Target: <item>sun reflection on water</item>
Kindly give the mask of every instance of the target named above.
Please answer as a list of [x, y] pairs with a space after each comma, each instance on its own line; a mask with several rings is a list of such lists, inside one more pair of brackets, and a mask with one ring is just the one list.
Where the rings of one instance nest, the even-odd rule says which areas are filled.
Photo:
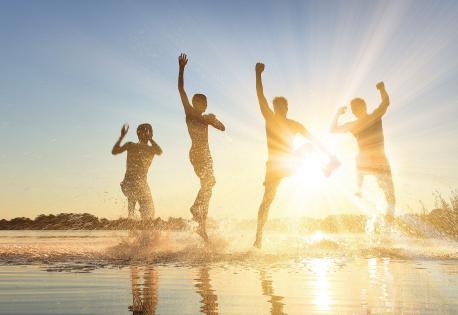
[[331, 265], [333, 261], [327, 258], [325, 259], [315, 259], [310, 262], [310, 266], [312, 271], [315, 275], [316, 279], [314, 283], [315, 291], [315, 296], [314, 303], [319, 311], [330, 311], [333, 303], [330, 297], [330, 286], [328, 278], [328, 273]]

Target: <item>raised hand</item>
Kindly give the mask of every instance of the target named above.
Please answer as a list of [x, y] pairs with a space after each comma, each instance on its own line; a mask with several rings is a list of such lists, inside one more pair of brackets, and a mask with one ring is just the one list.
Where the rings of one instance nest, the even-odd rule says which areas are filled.
[[126, 123], [122, 126], [121, 133], [121, 138], [125, 137], [125, 136], [127, 133], [129, 129], [129, 125]]
[[337, 114], [339, 115], [342, 115], [346, 113], [347, 107], [345, 106], [341, 107], [337, 110]]
[[256, 73], [260, 73], [259, 74], [263, 72], [265, 68], [265, 65], [263, 63], [259, 63], [259, 61], [256, 65], [255, 70], [256, 68]]
[[180, 55], [178, 59], [180, 68], [184, 68], [186, 65], [188, 61], [187, 55], [183, 53], [181, 54]]
[[379, 90], [383, 90], [385, 89], [384, 82], [382, 81], [378, 83], [377, 82], [376, 88]]

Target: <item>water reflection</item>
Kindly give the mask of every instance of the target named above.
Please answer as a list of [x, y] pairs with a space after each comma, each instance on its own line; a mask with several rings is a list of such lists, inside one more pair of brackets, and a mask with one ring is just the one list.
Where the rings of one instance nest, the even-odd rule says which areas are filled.
[[130, 266], [131, 276], [131, 281], [133, 304], [128, 308], [132, 313], [138, 315], [152, 315], [156, 314], [156, 309], [158, 301], [158, 273], [156, 269], [152, 267], [146, 267]]
[[[440, 262], [417, 262], [401, 261], [386, 257], [363, 260], [347, 261], [339, 261], [333, 258], [310, 259], [299, 265], [292, 265], [273, 269], [268, 267], [236, 268], [234, 273], [228, 271], [224, 268], [214, 268], [210, 265], [192, 268], [160, 266], [148, 267], [134, 266], [130, 267], [132, 295], [123, 307], [130, 302], [129, 310], [134, 314], [152, 314], [161, 313], [165, 310], [172, 314], [195, 314], [199, 312], [206, 315], [223, 313], [266, 314], [280, 315], [287, 314], [330, 313], [343, 314], [362, 313], [366, 314], [375, 313], [421, 313], [426, 310], [435, 313], [457, 313], [451, 310], [458, 310], [456, 299], [458, 275], [455, 261], [444, 271]], [[162, 304], [158, 304], [159, 286], [159, 275], [164, 286], [161, 290]]]
[[196, 292], [201, 296], [201, 305], [200, 309], [203, 314], [210, 315], [214, 315], [219, 314], [218, 305], [218, 298], [213, 289], [211, 285], [210, 270], [209, 266], [202, 266], [197, 272], [197, 278], [194, 280], [196, 281], [194, 287], [196, 288]]
[[285, 304], [282, 302], [284, 298], [283, 296], [275, 295], [274, 292], [273, 283], [272, 279], [271, 274], [265, 271], [266, 270], [261, 270], [260, 272], [262, 292], [262, 295], [266, 296], [270, 299], [268, 300], [271, 305], [271, 314], [274, 315], [283, 315], [285, 314], [283, 310]]
[[332, 263], [333, 263], [332, 259], [313, 259], [310, 263], [311, 269], [315, 276], [314, 287], [315, 298], [314, 303], [319, 311], [330, 311], [332, 302], [330, 296], [329, 292], [330, 288], [328, 277], [329, 270]]

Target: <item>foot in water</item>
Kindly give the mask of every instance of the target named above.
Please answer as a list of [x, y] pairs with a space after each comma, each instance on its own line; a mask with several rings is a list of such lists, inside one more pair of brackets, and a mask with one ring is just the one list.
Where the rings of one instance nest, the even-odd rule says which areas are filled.
[[199, 222], [199, 225], [196, 231], [197, 234], [202, 237], [202, 238], [207, 245], [209, 243], [209, 239], [207, 234], [205, 224], [201, 222]]
[[258, 248], [256, 249], [261, 249], [262, 245], [262, 239], [260, 237], [256, 237], [256, 239], [254, 243], [253, 242], [253, 247]]

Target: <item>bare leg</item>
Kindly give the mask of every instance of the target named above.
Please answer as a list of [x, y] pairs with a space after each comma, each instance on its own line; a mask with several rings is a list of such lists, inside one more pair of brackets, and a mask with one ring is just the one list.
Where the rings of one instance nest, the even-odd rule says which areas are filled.
[[383, 175], [378, 175], [377, 178], [378, 183], [384, 192], [386, 201], [388, 206], [386, 214], [386, 218], [388, 222], [392, 222], [394, 218], [394, 214], [396, 202], [394, 190], [394, 187], [391, 172], [390, 170], [389, 172]]
[[130, 219], [134, 219], [135, 215], [135, 206], [137, 202], [138, 201], [133, 198], [128, 198], [128, 218]]
[[146, 222], [151, 221], [154, 217], [154, 205], [153, 201], [149, 187], [145, 187], [145, 191], [143, 192], [142, 193], [142, 198], [139, 199], [140, 210], [141, 218], [142, 216], [142, 221]]
[[213, 170], [211, 166], [206, 165], [204, 168], [195, 167], [196, 173], [200, 179], [200, 188], [195, 201], [191, 208], [191, 212], [193, 217], [193, 220], [197, 222], [199, 226], [196, 232], [202, 237], [205, 242], [208, 242], [207, 227], [207, 220], [208, 208], [210, 203], [210, 199], [212, 195], [212, 190], [216, 183], [215, 178], [213, 175]]
[[267, 220], [270, 206], [275, 196], [279, 183], [280, 182], [267, 183], [266, 181], [265, 185], [265, 189], [263, 199], [258, 212], [258, 219], [257, 226], [256, 239], [253, 245], [254, 247], [261, 248], [262, 246], [262, 242], [263, 228]]
[[199, 225], [197, 232], [207, 243], [208, 239], [206, 228], [206, 221], [208, 213], [209, 205], [210, 200], [212, 195], [212, 189], [216, 182], [212, 174], [200, 179], [201, 187], [193, 205], [191, 208], [191, 213], [193, 214], [193, 218]]

